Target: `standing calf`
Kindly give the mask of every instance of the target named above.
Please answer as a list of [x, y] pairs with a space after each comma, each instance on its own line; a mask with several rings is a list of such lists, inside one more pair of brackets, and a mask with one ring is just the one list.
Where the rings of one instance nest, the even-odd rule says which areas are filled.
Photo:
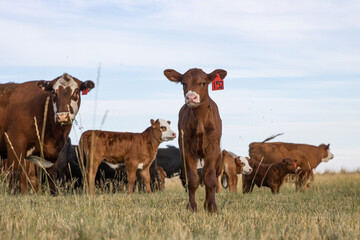
[[[215, 195], [217, 184], [216, 173], [217, 167], [221, 157], [220, 141], [222, 133], [222, 123], [216, 103], [210, 97], [208, 91], [208, 85], [217, 77], [224, 79], [228, 73], [224, 70], [218, 69], [209, 74], [199, 69], [194, 68], [189, 70], [185, 73], [181, 74], [174, 70], [168, 69], [164, 71], [164, 75], [171, 81], [181, 83], [183, 87], [183, 91], [185, 99], [185, 103], [180, 110], [178, 123], [179, 137], [179, 144], [182, 157], [186, 161], [187, 179], [188, 177], [189, 206], [193, 211], [197, 211], [197, 205], [195, 199], [195, 193], [199, 185], [199, 178], [196, 167], [198, 160], [203, 159], [205, 163], [203, 173], [204, 182], [206, 190], [206, 199], [204, 203], [204, 208], [211, 212], [217, 211], [217, 206], [215, 200]], [[182, 137], [181, 131], [185, 132]]]
[[149, 168], [151, 164], [155, 159], [158, 148], [161, 142], [172, 140], [177, 136], [170, 128], [170, 121], [159, 119], [155, 121], [151, 119], [151, 126], [141, 133], [119, 132], [113, 132], [94, 130], [87, 131], [82, 134], [79, 145], [82, 155], [85, 155], [88, 162], [86, 169], [86, 174], [88, 183], [89, 193], [94, 194], [94, 190], [95, 175], [101, 162], [106, 159], [106, 162], [115, 167], [121, 163], [125, 163], [128, 182], [128, 193], [132, 193], [136, 177], [136, 172], [138, 168], [142, 169], [140, 173], [144, 181], [147, 193], [151, 193], [150, 182], [150, 177]]

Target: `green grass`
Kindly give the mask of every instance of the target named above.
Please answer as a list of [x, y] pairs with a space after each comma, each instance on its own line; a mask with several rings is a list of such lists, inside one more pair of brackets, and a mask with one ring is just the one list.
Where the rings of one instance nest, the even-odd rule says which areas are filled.
[[[292, 184], [284, 184], [279, 195], [272, 195], [269, 188], [255, 188], [253, 193], [249, 195], [230, 193], [226, 190], [216, 196], [219, 211], [215, 214], [209, 214], [203, 210], [204, 188], [199, 187], [197, 194], [198, 212], [193, 213], [186, 209], [188, 197], [184, 191], [178, 179], [167, 180], [165, 191], [148, 194], [103, 193], [99, 192], [94, 196], [89, 196], [85, 194], [68, 194], [62, 193], [58, 196], [53, 197], [46, 194], [30, 194], [25, 196], [8, 194], [4, 184], [0, 185], [0, 239], [360, 239], [360, 173], [335, 174], [315, 175], [315, 181], [309, 191], [302, 193], [296, 193]], [[237, 188], [241, 191], [241, 185]]]

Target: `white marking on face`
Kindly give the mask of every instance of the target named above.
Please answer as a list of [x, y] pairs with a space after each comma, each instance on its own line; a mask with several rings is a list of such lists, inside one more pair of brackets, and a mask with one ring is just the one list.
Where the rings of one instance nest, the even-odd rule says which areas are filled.
[[29, 149], [26, 153], [26, 157], [28, 157], [28, 156], [32, 155], [33, 151], [34, 153], [35, 147], [33, 147]]
[[160, 123], [160, 128], [162, 132], [162, 135], [161, 140], [164, 141], [168, 141], [172, 140], [176, 137], [176, 133], [172, 131], [172, 130], [169, 123], [163, 119], [158, 119]]
[[70, 117], [72, 122], [75, 118], [76, 114], [77, 114], [79, 109], [78, 105], [78, 101], [71, 100], [71, 104], [70, 104], [73, 111], [73, 113], [70, 112]]
[[243, 167], [243, 171], [242, 174], [247, 174], [251, 173], [253, 169], [250, 167], [249, 163], [247, 158], [245, 157], [240, 156], [240, 161], [246, 165]]
[[123, 163], [118, 163], [114, 164], [106, 161], [102, 161], [105, 163], [110, 167], [115, 170], [119, 168], [121, 166], [125, 166], [125, 164]]
[[[71, 78], [69, 81], [67, 81], [66, 81], [63, 77], [59, 78], [53, 86], [53, 89], [56, 93], [61, 85], [63, 88], [70, 88], [71, 90], [71, 95], [73, 95], [75, 91], [78, 87], [78, 85], [75, 80]], [[70, 112], [70, 109], [69, 111], [70, 119], [71, 117], [70, 121], [73, 121], [79, 109], [78, 104], [80, 97], [79, 97], [77, 101], [71, 100], [70, 106], [72, 107], [73, 111], [73, 113]], [[56, 119], [57, 108], [55, 103], [53, 102], [54, 111], [55, 115], [55, 122], [57, 118]]]
[[139, 163], [137, 169], [143, 169], [143, 165], [145, 165], [143, 163]]
[[322, 162], [327, 162], [332, 159], [334, 158], [334, 156], [330, 151], [328, 148], [327, 153], [328, 151], [328, 156], [327, 157], [322, 159]]
[[188, 91], [185, 97], [185, 102], [189, 107], [193, 107], [197, 106], [200, 102], [200, 96], [199, 94], [195, 92], [190, 90], [191, 91]]

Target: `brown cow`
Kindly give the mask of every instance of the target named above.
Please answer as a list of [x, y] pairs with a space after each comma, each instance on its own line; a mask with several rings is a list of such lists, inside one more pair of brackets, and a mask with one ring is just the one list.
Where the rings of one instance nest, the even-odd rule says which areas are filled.
[[243, 185], [243, 193], [247, 193], [252, 192], [254, 185], [257, 185], [260, 189], [260, 187], [265, 186], [270, 188], [273, 194], [278, 193], [283, 182], [285, 178], [288, 174], [295, 174], [297, 169], [296, 164], [296, 160], [291, 159], [287, 158], [279, 162], [272, 164], [264, 164], [255, 160], [251, 159], [249, 161], [250, 166], [253, 168], [253, 172], [247, 175], [243, 175], [242, 179]]
[[248, 162], [248, 158], [242, 157], [243, 156], [238, 156], [231, 152], [224, 150], [222, 152], [222, 158], [221, 165], [220, 174], [218, 177], [218, 186], [217, 191], [220, 192], [222, 191], [222, 183], [220, 183], [224, 180], [227, 181], [227, 184], [229, 188], [229, 191], [237, 193], [238, 174], [250, 174], [253, 170], [250, 166]]
[[[0, 158], [8, 158], [9, 162], [14, 165], [14, 175], [20, 175], [20, 191], [25, 194], [28, 190], [28, 179], [34, 172], [34, 167], [29, 161], [39, 164], [46, 168], [51, 168], [58, 158], [60, 152], [70, 132], [74, 118], [78, 111], [80, 106], [80, 90], [85, 94], [96, 85], [91, 81], [87, 81], [83, 82], [65, 73], [51, 81], [32, 81], [19, 84], [15, 83], [0, 84]], [[41, 154], [41, 150], [39, 136], [41, 136], [43, 126], [46, 122], [42, 147], [44, 159], [40, 158]], [[37, 192], [37, 187], [36, 183], [31, 183], [32, 188]], [[54, 191], [54, 186], [52, 181], [50, 181], [50, 186]], [[45, 107], [48, 98], [49, 102], [46, 110]], [[47, 112], [46, 119], [44, 119], [44, 112]], [[39, 133], [35, 130], [37, 125]]]
[[[249, 146], [249, 154], [250, 158], [256, 160], [260, 162], [263, 158], [263, 163], [276, 163], [281, 159], [288, 158], [297, 159], [297, 164], [301, 170], [297, 172], [298, 177], [296, 181], [296, 190], [302, 190], [307, 182], [308, 179], [314, 178], [312, 170], [316, 168], [321, 162], [326, 162], [330, 160], [334, 157], [329, 148], [330, 144], [327, 145], [323, 144], [316, 146], [305, 144], [301, 144], [278, 142], [266, 143], [270, 140], [279, 135], [279, 134], [268, 138], [262, 142], [256, 143], [258, 142], [251, 143]], [[306, 186], [309, 187], [309, 182]]]
[[150, 182], [150, 177], [149, 168], [151, 164], [155, 159], [158, 148], [161, 142], [172, 140], [177, 136], [170, 128], [170, 121], [159, 119], [155, 121], [151, 119], [151, 126], [141, 133], [119, 132], [112, 132], [96, 130], [90, 130], [83, 133], [80, 139], [79, 146], [81, 152], [81, 156], [85, 156], [88, 162], [86, 166], [86, 174], [88, 183], [89, 193], [94, 195], [95, 189], [95, 175], [100, 164], [104, 160], [111, 166], [116, 167], [122, 163], [125, 163], [127, 173], [128, 187], [128, 193], [132, 193], [134, 184], [136, 179], [136, 172], [138, 168], [141, 169], [140, 174], [144, 181], [147, 193], [151, 193]]
[[[210, 97], [208, 91], [208, 85], [217, 77], [224, 79], [228, 73], [224, 70], [219, 69], [207, 74], [200, 69], [189, 69], [186, 73], [181, 74], [174, 70], [168, 69], [164, 71], [164, 75], [171, 81], [182, 84], [185, 99], [185, 103], [180, 110], [179, 114], [178, 129], [180, 135], [178, 139], [182, 157], [186, 162], [189, 196], [189, 206], [193, 211], [197, 211], [197, 205], [195, 199], [195, 193], [199, 185], [199, 177], [197, 171], [197, 161], [202, 158], [205, 162], [203, 176], [206, 192], [206, 199], [204, 203], [205, 209], [211, 212], [217, 211], [217, 206], [215, 200], [215, 195], [217, 183], [217, 167], [221, 157], [220, 141], [222, 133], [222, 123], [216, 103]], [[180, 134], [183, 130], [183, 136]], [[183, 151], [186, 154], [183, 156]]]

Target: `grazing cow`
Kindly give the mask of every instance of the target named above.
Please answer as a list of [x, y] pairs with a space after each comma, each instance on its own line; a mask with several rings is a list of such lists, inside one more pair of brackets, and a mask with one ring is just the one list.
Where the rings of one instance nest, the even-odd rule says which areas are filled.
[[285, 178], [289, 174], [295, 174], [297, 169], [296, 164], [296, 160], [291, 159], [287, 158], [279, 162], [272, 164], [264, 164], [255, 160], [251, 159], [249, 161], [250, 166], [253, 168], [253, 172], [247, 175], [243, 175], [242, 179], [243, 181], [243, 193], [247, 193], [252, 192], [255, 183], [260, 189], [261, 186], [265, 186], [270, 188], [272, 193], [275, 194], [279, 193], [280, 188]]
[[164, 190], [165, 188], [165, 179], [167, 176], [167, 175], [165, 171], [162, 167], [158, 166], [158, 173], [160, 181], [158, 183], [158, 187], [160, 191]]
[[199, 184], [199, 177], [197, 171], [197, 162], [201, 159], [205, 161], [203, 176], [206, 192], [206, 198], [204, 204], [204, 208], [210, 212], [217, 212], [217, 206], [215, 200], [215, 195], [217, 184], [217, 167], [221, 157], [220, 141], [222, 133], [222, 123], [216, 103], [210, 97], [208, 91], [208, 85], [216, 78], [225, 79], [227, 72], [224, 70], [218, 69], [209, 74], [199, 69], [194, 68], [189, 70], [185, 73], [181, 74], [174, 70], [168, 69], [164, 71], [164, 75], [171, 81], [182, 84], [185, 99], [185, 103], [182, 107], [179, 112], [178, 131], [179, 129], [179, 143], [182, 159], [185, 159], [187, 172], [189, 199], [189, 206], [193, 211], [197, 211], [197, 205], [195, 199], [195, 194]]
[[141, 133], [119, 132], [113, 132], [94, 130], [87, 131], [82, 134], [79, 145], [80, 147], [81, 156], [85, 156], [87, 160], [86, 169], [86, 173], [88, 184], [89, 192], [94, 195], [94, 185], [95, 179], [94, 175], [97, 171], [98, 167], [103, 160], [113, 165], [120, 165], [121, 163], [125, 163], [128, 182], [128, 193], [132, 193], [136, 177], [136, 172], [139, 167], [141, 170], [140, 174], [144, 181], [146, 189], [146, 192], [151, 193], [150, 182], [150, 177], [149, 168], [151, 164], [155, 159], [158, 148], [161, 142], [172, 140], [177, 136], [170, 128], [170, 121], [159, 119], [155, 121], [151, 119], [151, 126]]
[[[0, 158], [7, 158], [10, 162], [14, 164], [14, 175], [20, 175], [20, 189], [22, 194], [28, 192], [28, 177], [34, 173], [34, 167], [30, 161], [42, 166], [50, 170], [51, 174], [56, 175], [56, 163], [60, 151], [65, 143], [71, 129], [73, 121], [80, 107], [80, 91], [85, 94], [96, 85], [91, 81], [87, 81], [83, 82], [76, 78], [66, 73], [50, 81], [32, 81], [19, 84], [15, 83], [0, 84]], [[30, 181], [31, 187], [36, 191], [38, 190], [37, 181]], [[50, 181], [50, 188], [54, 191], [55, 187], [52, 180]], [[47, 99], [50, 100], [47, 106]]]
[[222, 152], [222, 159], [221, 163], [220, 174], [218, 177], [218, 189], [217, 187], [218, 192], [222, 192], [222, 182], [226, 181], [227, 185], [226, 187], [228, 186], [230, 191], [233, 192], [237, 193], [238, 174], [250, 174], [253, 170], [250, 166], [248, 162], [249, 159], [241, 156], [238, 156], [231, 152], [224, 150]]
[[[280, 134], [273, 136], [268, 138], [262, 142], [254, 142], [249, 145], [249, 154], [250, 158], [259, 161], [263, 160], [263, 163], [276, 163], [281, 159], [288, 158], [297, 159], [297, 165], [302, 170], [297, 172], [298, 176], [296, 182], [296, 191], [303, 189], [308, 179], [314, 178], [312, 170], [316, 168], [321, 162], [326, 162], [332, 159], [334, 156], [330, 151], [330, 144], [327, 145], [323, 144], [316, 146], [305, 144], [286, 143], [282, 142], [276, 142], [268, 143], [268, 141], [274, 138]], [[309, 183], [306, 185], [309, 186]]]

